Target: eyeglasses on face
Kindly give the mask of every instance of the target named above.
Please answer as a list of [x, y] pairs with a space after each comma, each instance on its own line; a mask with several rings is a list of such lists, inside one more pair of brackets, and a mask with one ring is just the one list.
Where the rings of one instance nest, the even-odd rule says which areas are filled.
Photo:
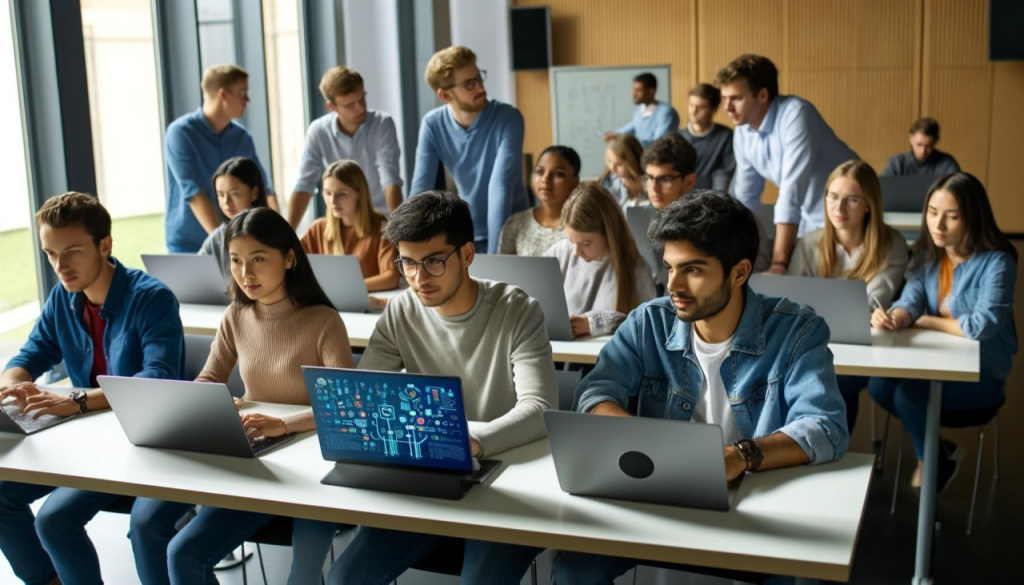
[[681, 178], [681, 174], [667, 175], [653, 176], [644, 174], [641, 178], [646, 184], [656, 183], [660, 188], [667, 189], [671, 187], [675, 181]]
[[461, 87], [467, 91], [474, 91], [477, 87], [482, 86], [487, 77], [487, 70], [479, 70], [479, 74], [461, 82], [453, 84], [443, 89], [449, 90], [457, 87]]
[[393, 262], [397, 270], [402, 276], [410, 278], [415, 277], [421, 265], [428, 276], [437, 277], [444, 276], [447, 260], [459, 250], [457, 248], [442, 258], [439, 256], [433, 256], [426, 258], [421, 261], [416, 261], [409, 258], [401, 257]]

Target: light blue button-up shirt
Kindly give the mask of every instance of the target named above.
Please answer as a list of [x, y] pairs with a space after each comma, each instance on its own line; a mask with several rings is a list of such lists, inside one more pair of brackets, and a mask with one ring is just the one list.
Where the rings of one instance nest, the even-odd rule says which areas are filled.
[[654, 112], [649, 115], [643, 115], [648, 106], [642, 104], [638, 106], [630, 122], [616, 130], [616, 132], [634, 135], [641, 144], [645, 148], [656, 139], [669, 133], [678, 131], [680, 124], [679, 115], [671, 105], [661, 102], [656, 102]]
[[761, 207], [760, 198], [766, 178], [779, 187], [779, 196], [775, 206], [775, 223], [798, 224], [798, 236], [824, 227], [823, 204], [827, 178], [834, 169], [844, 162], [859, 158], [856, 153], [840, 140], [812, 104], [798, 97], [781, 95], [774, 98], [758, 130], [744, 124], [737, 127], [733, 139], [736, 168], [733, 180], [733, 195], [756, 213]]
[[386, 113], [368, 109], [366, 118], [352, 137], [348, 136], [339, 127], [336, 114], [331, 112], [313, 121], [308, 130], [302, 156], [299, 174], [294, 191], [313, 193], [324, 170], [331, 164], [340, 160], [353, 160], [361, 167], [369, 186], [373, 206], [385, 213], [389, 212], [383, 189], [391, 185], [401, 186], [403, 182], [400, 177], [400, 161], [401, 153], [394, 120]]

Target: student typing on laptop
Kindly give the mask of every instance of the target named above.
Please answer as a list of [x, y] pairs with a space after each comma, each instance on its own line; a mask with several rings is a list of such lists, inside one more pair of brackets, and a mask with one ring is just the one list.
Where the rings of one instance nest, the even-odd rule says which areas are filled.
[[[111, 216], [94, 196], [74, 192], [49, 198], [35, 216], [41, 244], [60, 282], [51, 292], [28, 339], [18, 355], [9, 362], [0, 379], [0, 395], [4, 400], [13, 397], [28, 415], [66, 415], [109, 408], [101, 390], [97, 389], [96, 377], [104, 374], [178, 380], [184, 371], [184, 339], [177, 300], [162, 283], [140, 271], [126, 268], [112, 256]], [[71, 489], [2, 481], [0, 485], [0, 547], [20, 579], [29, 584], [48, 583], [102, 582], [97, 554], [84, 529], [90, 519], [121, 496]], [[95, 389], [66, 396], [41, 390], [32, 381], [63, 360], [73, 387]], [[35, 521], [29, 504], [49, 494]], [[98, 456], [84, 451], [82, 457]]]
[[[758, 248], [758, 228], [753, 214], [738, 201], [719, 191], [698, 191], [658, 212], [648, 231], [650, 239], [663, 247], [670, 297], [654, 300], [633, 311], [601, 352], [596, 367], [580, 384], [577, 410], [594, 414], [661, 418], [718, 424], [723, 430], [726, 479], [731, 480], [746, 472], [833, 461], [844, 455], [848, 442], [843, 402], [836, 386], [828, 330], [823, 320], [807, 308], [782, 299], [762, 297], [746, 286]], [[636, 560], [564, 551], [557, 559], [554, 570], [555, 582], [564, 584], [610, 582], [637, 564]]]
[[[471, 446], [473, 457], [489, 457], [545, 436], [542, 412], [557, 405], [557, 388], [550, 344], [539, 304], [515, 285], [470, 278], [468, 269], [474, 258], [473, 225], [469, 205], [451, 193], [430, 191], [408, 198], [391, 215], [384, 234], [399, 250], [398, 268], [408, 281], [411, 289], [391, 299], [376, 326], [358, 368], [363, 369], [457, 376], [462, 380], [465, 411], [468, 419], [488, 423], [474, 430]], [[451, 539], [439, 536], [362, 527], [330, 571], [329, 584], [390, 582], [418, 561], [451, 543]], [[466, 540], [462, 583], [518, 583], [539, 549], [512, 545]]]
[[[301, 369], [303, 365], [351, 368], [354, 364], [346, 329], [339, 315], [318, 284], [297, 237], [285, 219], [268, 207], [249, 209], [237, 215], [226, 227], [225, 241], [231, 261], [233, 304], [226, 310], [212, 346], [209, 358], [197, 381], [225, 383], [237, 362], [246, 389], [245, 400], [303, 405], [310, 405]], [[131, 536], [137, 569], [144, 584], [214, 582], [212, 566], [272, 519], [273, 515], [205, 507], [180, 531], [175, 531], [175, 523], [192, 505], [139, 498], [131, 516]], [[293, 562], [289, 583], [315, 583], [337, 526], [332, 524], [298, 519], [293, 522]], [[281, 419], [258, 413], [241, 415], [244, 426], [254, 439], [312, 430], [316, 427], [311, 409]]]

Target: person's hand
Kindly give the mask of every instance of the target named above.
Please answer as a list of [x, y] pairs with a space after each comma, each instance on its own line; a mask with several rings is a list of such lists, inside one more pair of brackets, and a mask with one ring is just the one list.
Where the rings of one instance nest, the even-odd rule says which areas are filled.
[[781, 264], [772, 263], [769, 267], [763, 274], [770, 275], [787, 275], [787, 267]]
[[910, 314], [905, 309], [897, 308], [887, 312], [880, 308], [876, 308], [871, 317], [871, 324], [873, 328], [885, 331], [896, 331], [908, 327], [912, 321]]
[[236, 410], [240, 410], [245, 402], [241, 399], [236, 397], [233, 397], [233, 402], [236, 409]]
[[480, 456], [482, 449], [480, 443], [475, 438], [471, 438], [471, 453], [472, 457], [477, 458]]
[[37, 419], [42, 415], [68, 416], [80, 413], [81, 409], [80, 405], [68, 396], [49, 392], [38, 391], [36, 394], [31, 395], [26, 398], [26, 404], [22, 409], [22, 413], [26, 415], [33, 413], [33, 419]]
[[747, 462], [739, 453], [735, 446], [730, 445], [725, 448], [725, 463], [726, 481], [730, 482], [745, 473], [747, 468]]
[[590, 335], [591, 331], [588, 318], [586, 316], [570, 315], [570, 320], [573, 337], [576, 338]]
[[5, 386], [0, 386], [0, 400], [5, 400], [13, 397], [20, 409], [24, 409], [27, 405], [27, 398], [39, 394], [43, 392], [32, 382], [16, 382]]
[[380, 309], [385, 308], [388, 302], [388, 298], [369, 295], [369, 307], [372, 309]]
[[257, 413], [241, 415], [241, 419], [246, 432], [250, 439], [254, 439], [262, 437], [278, 437], [286, 434], [287, 430], [285, 423], [279, 418]]
[[598, 404], [592, 408], [589, 412], [591, 414], [609, 416], [623, 416], [628, 417], [632, 415], [618, 404], [611, 401], [606, 401]]

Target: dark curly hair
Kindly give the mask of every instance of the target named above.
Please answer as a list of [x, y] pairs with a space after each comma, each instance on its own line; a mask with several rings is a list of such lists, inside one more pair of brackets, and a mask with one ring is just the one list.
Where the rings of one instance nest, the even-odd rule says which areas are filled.
[[384, 237], [393, 245], [397, 247], [400, 242], [424, 242], [444, 233], [447, 244], [453, 245], [457, 249], [474, 240], [474, 228], [470, 209], [467, 203], [451, 192], [431, 190], [417, 194], [403, 202], [391, 215], [384, 229]]
[[641, 169], [645, 170], [648, 165], [658, 165], [671, 164], [676, 171], [685, 177], [696, 172], [697, 162], [697, 155], [693, 146], [677, 132], [672, 132], [657, 139], [644, 151], [640, 161]]
[[747, 207], [726, 193], [715, 190], [698, 190], [674, 202], [657, 212], [648, 229], [648, 238], [653, 245], [661, 247], [668, 241], [688, 241], [704, 255], [717, 258], [727, 272], [746, 258], [753, 264], [756, 259], [760, 244], [757, 220]]

